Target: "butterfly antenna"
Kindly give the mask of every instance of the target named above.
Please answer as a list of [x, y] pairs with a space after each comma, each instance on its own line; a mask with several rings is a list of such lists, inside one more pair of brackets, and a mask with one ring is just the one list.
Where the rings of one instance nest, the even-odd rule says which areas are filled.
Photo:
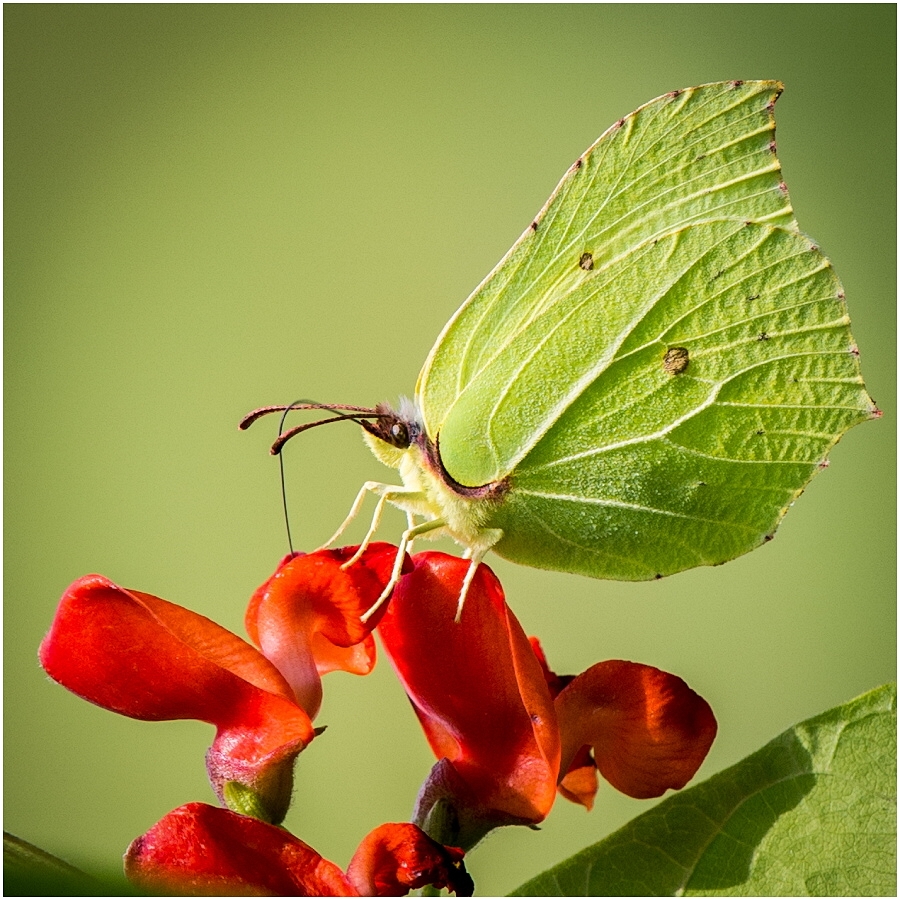
[[[284, 518], [290, 554], [294, 554], [290, 525], [290, 519], [289, 515], [283, 455], [278, 454], [279, 464], [281, 491], [283, 504]], [[285, 420], [291, 409], [295, 408], [295, 404], [304, 401], [298, 400], [284, 408], [279, 424], [278, 434], [280, 439], [282, 437]]]
[[[289, 405], [274, 405], [258, 408], [245, 415], [239, 424], [239, 430], [246, 430], [258, 419], [266, 415], [276, 412], [286, 412], [292, 409], [319, 409], [331, 411], [345, 410], [371, 417], [376, 417], [381, 414], [376, 410], [371, 408], [337, 404], [324, 404], [312, 401], [301, 400]], [[350, 419], [354, 416], [343, 416]]]
[[[363, 419], [374, 419], [391, 418], [392, 414], [384, 409], [335, 404], [323, 404], [312, 401], [298, 400], [291, 404], [262, 407], [248, 413], [239, 424], [239, 430], [246, 430], [259, 418], [275, 412], [283, 412], [278, 437], [271, 447], [269, 452], [277, 456], [285, 443], [297, 434], [317, 426], [343, 420], [349, 420], [364, 427]], [[335, 413], [332, 417], [302, 424], [282, 433], [282, 429], [286, 414], [293, 409], [305, 410], [312, 409], [320, 409]]]
[[[385, 413], [377, 409], [337, 404], [324, 404], [313, 401], [299, 399], [290, 404], [262, 407], [248, 413], [239, 424], [240, 430], [246, 430], [258, 419], [266, 415], [277, 412], [282, 412], [277, 436], [270, 449], [270, 453], [278, 456], [279, 462], [281, 489], [285, 524], [290, 552], [294, 554], [290, 525], [283, 457], [281, 451], [285, 443], [297, 434], [317, 426], [347, 419], [363, 426], [363, 419], [387, 417]], [[285, 421], [289, 412], [296, 409], [303, 410], [316, 409], [326, 410], [336, 414], [330, 417], [302, 424], [284, 432]]]

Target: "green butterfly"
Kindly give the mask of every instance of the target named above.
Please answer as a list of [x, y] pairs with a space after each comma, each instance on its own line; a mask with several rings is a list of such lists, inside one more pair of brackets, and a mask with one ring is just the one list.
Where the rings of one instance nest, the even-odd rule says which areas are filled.
[[364, 546], [374, 534], [386, 502], [407, 511], [408, 522], [387, 596], [400, 575], [403, 553], [413, 539], [429, 533], [450, 534], [471, 560], [459, 607], [477, 566], [489, 550], [520, 564], [610, 579], [644, 580], [730, 560], [769, 540], [781, 519], [845, 430], [880, 414], [864, 388], [841, 285], [827, 258], [798, 229], [776, 154], [774, 110], [781, 83], [732, 81], [671, 92], [648, 103], [613, 125], [574, 163], [526, 231], [442, 330], [419, 375], [413, 400], [392, 408], [323, 407], [358, 421], [375, 456], [400, 472], [403, 486], [367, 482], [332, 542], [339, 537], [370, 491], [380, 497]]

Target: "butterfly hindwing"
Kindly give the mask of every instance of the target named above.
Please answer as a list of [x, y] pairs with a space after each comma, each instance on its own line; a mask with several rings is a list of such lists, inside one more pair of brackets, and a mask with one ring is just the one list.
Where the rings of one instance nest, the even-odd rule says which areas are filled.
[[[507, 500], [490, 524], [506, 534], [495, 551], [517, 562], [623, 580], [651, 578], [699, 565], [721, 563], [763, 544], [844, 430], [876, 414], [860, 375], [841, 286], [828, 261], [805, 236], [777, 226], [726, 221], [697, 224], [658, 239], [608, 269], [603, 317], [627, 324], [612, 337], [614, 352], [578, 381], [578, 393], [514, 466]], [[592, 327], [589, 313], [559, 324], [543, 348], [558, 359]], [[525, 400], [515, 394], [520, 385], [553, 381], [544, 370], [531, 378], [526, 367], [511, 388], [510, 413]], [[494, 417], [500, 422], [506, 410], [504, 396]], [[674, 347], [679, 365], [666, 364]]]

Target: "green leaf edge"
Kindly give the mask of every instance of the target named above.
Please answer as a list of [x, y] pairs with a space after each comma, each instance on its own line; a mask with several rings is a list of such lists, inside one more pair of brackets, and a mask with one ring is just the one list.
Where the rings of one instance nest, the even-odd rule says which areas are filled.
[[124, 878], [111, 872], [99, 877], [92, 876], [48, 852], [4, 830], [3, 839], [3, 896], [136, 896], [137, 894]]
[[[670, 797], [608, 836], [531, 879], [511, 892], [508, 896], [595, 896], [598, 885], [591, 880], [591, 872], [602, 865], [625, 885], [630, 884], [631, 890], [617, 895], [677, 896], [682, 894], [705, 850], [722, 831], [729, 820], [751, 796], [739, 795], [719, 822], [713, 822], [705, 811], [710, 804], [700, 802], [736, 792], [734, 785], [742, 770], [761, 764], [771, 769], [797, 759], [796, 748], [803, 748], [808, 758], [807, 776], [813, 777], [833, 758], [842, 733], [848, 726], [873, 716], [891, 715], [893, 722], [893, 735], [896, 736], [896, 683], [889, 683], [793, 726], [741, 761], [693, 787]], [[661, 833], [661, 823], [668, 823], [670, 830], [677, 829], [679, 819], [688, 819], [693, 811], [695, 820], [700, 815], [710, 829], [710, 835], [698, 849], [688, 868], [673, 855], [667, 855], [665, 841], [652, 841], [655, 835]], [[627, 859], [627, 854], [636, 844], [643, 845], [648, 858], [654, 857], [681, 874], [669, 891], [661, 888], [658, 870], [648, 877], [646, 860], [642, 861], [639, 872]], [[895, 854], [892, 878], [885, 877], [882, 891], [872, 895], [895, 896], [897, 892]], [[739, 885], [730, 885], [728, 890], [703, 890], [704, 894], [734, 896]], [[783, 778], [782, 773], [773, 771], [769, 783], [758, 789], [763, 791]], [[563, 886], [578, 881], [582, 891], [565, 893]], [[617, 866], [616, 855], [626, 852], [626, 863]], [[803, 770], [795, 769], [789, 775], [804, 775]], [[778, 821], [779, 811], [769, 827]], [[893, 828], [896, 835], [896, 813]], [[892, 756], [896, 762], [896, 746]], [[864, 866], [864, 857], [857, 860]], [[896, 809], [896, 789], [893, 802]]]

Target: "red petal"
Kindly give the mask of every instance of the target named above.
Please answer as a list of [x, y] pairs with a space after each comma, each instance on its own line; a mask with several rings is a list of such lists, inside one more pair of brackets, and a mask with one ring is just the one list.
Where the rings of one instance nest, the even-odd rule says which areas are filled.
[[132, 842], [125, 855], [125, 871], [129, 879], [143, 890], [154, 893], [186, 895], [356, 896], [356, 892], [347, 878], [336, 865], [322, 858], [315, 850], [282, 829], [230, 811], [192, 802], [169, 813], [144, 835]]
[[541, 645], [537, 637], [531, 636], [529, 640], [536, 657], [541, 667], [544, 677], [550, 691], [551, 695], [554, 699], [568, 683], [572, 681], [574, 676], [562, 676], [558, 675], [549, 668], [546, 658]]
[[[558, 792], [566, 799], [585, 806], [588, 811], [592, 809], [598, 786], [597, 770], [589, 748], [585, 746], [578, 751], [566, 770], [561, 771]], [[574, 676], [559, 676], [550, 669], [538, 638], [531, 636], [529, 640], [540, 665], [552, 697], [555, 699], [567, 684], [573, 680]]]
[[431, 885], [439, 889], [444, 888], [461, 896], [472, 896], [473, 884], [462, 864], [463, 852], [457, 848], [445, 847], [432, 840], [418, 827], [409, 823], [380, 825], [363, 840], [348, 867], [347, 876], [362, 896], [404, 896], [411, 890]]
[[285, 558], [274, 575], [256, 591], [248, 608], [245, 621], [248, 632], [290, 683], [297, 701], [313, 718], [318, 713], [322, 696], [320, 675], [338, 669], [357, 674], [367, 674], [375, 664], [375, 646], [370, 634], [378, 617], [363, 623], [360, 618], [377, 600], [388, 581], [397, 551], [391, 544], [372, 543], [358, 562], [344, 571], [340, 566], [352, 556], [356, 548], [328, 550]]
[[652, 667], [615, 659], [597, 664], [575, 678], [555, 699], [564, 748], [561, 771], [567, 771], [577, 752], [585, 745], [592, 746], [597, 768], [612, 785], [627, 795], [642, 799], [660, 796], [668, 789], [680, 789], [691, 779], [708, 752], [716, 733], [716, 721], [709, 705], [679, 678]]
[[582, 805], [589, 811], [592, 809], [599, 785], [596, 765], [588, 747], [584, 746], [578, 751], [558, 786], [559, 793], [569, 801]]
[[313, 737], [312, 721], [295, 703], [288, 686], [276, 668], [249, 644], [202, 616], [152, 596], [121, 588], [101, 576], [91, 575], [74, 582], [64, 594], [50, 630], [40, 647], [40, 661], [51, 677], [84, 699], [123, 715], [145, 720], [198, 719], [215, 725], [218, 733], [209, 754], [210, 776], [221, 798], [222, 782], [233, 779], [264, 791], [261, 781], [272, 784], [272, 770], [292, 759]]
[[460, 622], [454, 622], [460, 589], [470, 562], [443, 553], [427, 552], [413, 556], [414, 569], [397, 587], [379, 629], [386, 650], [412, 702], [437, 758], [447, 757], [483, 807], [523, 821], [538, 822], [546, 816], [554, 800], [559, 758], [559, 737], [554, 708], [541, 669], [521, 627], [505, 603], [502, 588], [490, 568], [481, 564], [471, 585]]

